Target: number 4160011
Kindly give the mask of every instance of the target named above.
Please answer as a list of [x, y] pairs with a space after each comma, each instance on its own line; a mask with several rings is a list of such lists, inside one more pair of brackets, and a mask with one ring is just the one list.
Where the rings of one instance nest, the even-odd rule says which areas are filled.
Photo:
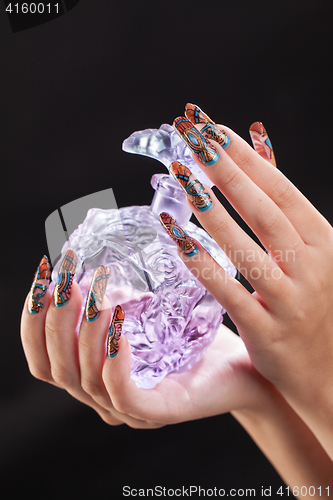
[[59, 13], [59, 3], [45, 3], [41, 2], [37, 3], [26, 3], [18, 4], [20, 3], [9, 3], [5, 10], [9, 13], [14, 13], [18, 14], [21, 13], [23, 14], [28, 13], [32, 14], [39, 13], [41, 14], [46, 13]]
[[284, 487], [282, 486], [277, 490], [276, 494], [281, 496], [281, 497], [285, 495], [288, 496], [292, 494], [296, 497], [307, 497], [322, 496], [325, 498], [329, 498], [329, 486], [325, 488], [312, 486], [306, 487], [308, 486], [295, 486], [291, 489], [288, 485]]

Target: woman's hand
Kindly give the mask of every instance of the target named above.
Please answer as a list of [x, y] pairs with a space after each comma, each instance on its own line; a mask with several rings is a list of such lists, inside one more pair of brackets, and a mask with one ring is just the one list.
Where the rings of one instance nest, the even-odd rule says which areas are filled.
[[[286, 402], [273, 385], [261, 376], [254, 367], [241, 339], [222, 324], [204, 357], [189, 371], [182, 373], [171, 373], [153, 389], [139, 389], [130, 377], [131, 354], [129, 344], [125, 336], [110, 343], [109, 326], [111, 318], [110, 304], [105, 298], [95, 320], [90, 322], [83, 318], [78, 334], [76, 330], [82, 306], [82, 298], [79, 286], [75, 282], [67, 294], [71, 279], [63, 279], [65, 273], [61, 273], [56, 299], [57, 303], [67, 302], [62, 306], [56, 307], [41, 273], [35, 282], [23, 308], [21, 333], [23, 345], [31, 373], [36, 377], [68, 391], [71, 395], [94, 409], [107, 424], [114, 425], [125, 423], [134, 428], [157, 428], [168, 424], [206, 417], [230, 411], [254, 439], [282, 477], [291, 487], [301, 485], [322, 488], [333, 485], [331, 479], [331, 462], [312, 433]], [[96, 303], [92, 300], [89, 310], [91, 314]], [[35, 307], [33, 296], [41, 306]], [[112, 359], [106, 355], [111, 354], [117, 353]], [[39, 311], [33, 314], [28, 311]]]
[[178, 117], [174, 123], [177, 132], [193, 151], [196, 162], [242, 217], [258, 238], [267, 252], [239, 227], [210, 189], [197, 182], [187, 167], [175, 162], [171, 169], [176, 179], [187, 192], [189, 203], [198, 220], [225, 252], [253, 287], [254, 293], [249, 293], [239, 282], [227, 275], [198, 243], [186, 235], [179, 239], [173, 229], [178, 225], [163, 213], [161, 219], [170, 235], [179, 245], [182, 259], [214, 297], [223, 305], [237, 327], [256, 369], [276, 386], [290, 404], [305, 420], [333, 458], [333, 307], [333, 230], [330, 224], [274, 165], [274, 158], [268, 137], [255, 136], [260, 155], [230, 129], [216, 124], [196, 106], [188, 104], [186, 110], [186, 117]]
[[43, 297], [43, 303], [37, 314], [30, 314], [31, 292], [28, 296], [22, 313], [21, 332], [23, 346], [31, 373], [37, 378], [53, 384], [68, 391], [72, 396], [96, 410], [103, 420], [112, 425], [125, 423], [132, 427], [143, 428], [153, 428], [168, 424], [215, 415], [233, 410], [253, 407], [261, 404], [260, 393], [263, 379], [253, 367], [242, 340], [222, 324], [213, 343], [209, 348], [203, 359], [187, 372], [170, 374], [152, 390], [139, 389], [130, 377], [130, 346], [124, 334], [120, 339], [118, 354], [113, 358], [107, 357], [107, 344], [108, 332], [111, 319], [111, 309], [106, 296], [97, 318], [93, 321], [88, 321], [83, 316], [78, 337], [76, 329], [82, 306], [82, 296], [79, 286], [74, 282], [71, 288], [68, 301], [64, 306], [56, 307], [48, 289]]

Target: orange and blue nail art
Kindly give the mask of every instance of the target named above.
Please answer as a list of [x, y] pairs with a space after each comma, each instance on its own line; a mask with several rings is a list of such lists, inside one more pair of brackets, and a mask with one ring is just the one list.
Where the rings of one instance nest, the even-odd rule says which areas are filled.
[[100, 265], [97, 269], [94, 274], [88, 294], [85, 309], [85, 316], [87, 321], [93, 321], [98, 318], [105, 293], [107, 284], [110, 274], [110, 268]]
[[56, 285], [54, 291], [54, 305], [57, 307], [61, 307], [67, 304], [70, 297], [71, 290], [78, 260], [77, 256], [74, 251], [68, 250], [65, 255], [60, 267]]
[[159, 216], [160, 221], [163, 227], [172, 239], [179, 247], [183, 253], [189, 257], [194, 256], [198, 251], [198, 247], [195, 241], [183, 230], [175, 219], [171, 215], [166, 212], [162, 212]]
[[212, 202], [209, 193], [206, 192], [204, 187], [200, 181], [194, 176], [189, 168], [176, 161], [171, 164], [170, 169], [171, 174], [184, 190], [186, 194], [197, 210], [206, 211], [212, 206]]
[[28, 301], [28, 310], [30, 314], [38, 314], [43, 307], [44, 303], [44, 297], [49, 286], [50, 278], [51, 275], [50, 270], [50, 265], [46, 256], [44, 256], [41, 260], [38, 267], [34, 277]]
[[276, 162], [274, 153], [272, 145], [265, 128], [261, 122], [254, 122], [251, 126], [249, 130], [250, 135], [254, 148], [258, 154], [268, 161], [274, 166], [276, 167]]
[[115, 309], [114, 313], [109, 330], [108, 336], [107, 349], [107, 355], [110, 359], [117, 355], [119, 348], [119, 342], [122, 332], [122, 328], [125, 317], [125, 313], [121, 306], [117, 305]]
[[206, 139], [193, 125], [190, 120], [184, 117], [179, 117], [174, 120], [173, 124], [176, 131], [181, 138], [187, 145], [197, 157], [200, 161], [206, 165], [212, 165], [218, 160], [219, 156], [218, 152], [213, 145], [209, 143]]
[[185, 116], [194, 124], [204, 124], [204, 125], [200, 132], [205, 138], [213, 140], [217, 142], [225, 149], [229, 145], [230, 139], [227, 133], [224, 131], [207, 115], [196, 105], [187, 102], [185, 109]]

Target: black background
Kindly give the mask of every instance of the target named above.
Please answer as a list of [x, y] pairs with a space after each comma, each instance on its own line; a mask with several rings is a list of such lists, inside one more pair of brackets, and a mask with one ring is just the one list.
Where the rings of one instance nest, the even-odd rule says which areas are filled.
[[1, 194], [0, 198], [2, 235], [1, 297], [2, 313], [0, 362], [1, 398], [1, 489], [8, 499], [31, 492], [37, 499], [120, 497], [123, 485], [139, 488], [158, 484], [170, 488], [193, 484], [208, 488], [257, 488], [258, 495], [262, 485], [275, 491], [283, 483], [266, 459], [230, 414], [150, 431], [108, 426], [90, 409], [72, 399], [67, 393], [34, 379], [29, 373], [20, 342], [19, 325], [22, 306], [38, 262], [47, 249], [44, 228], [45, 218], [61, 205], [96, 191], [113, 187], [118, 206], [149, 204], [153, 194], [149, 177], [165, 168], [154, 161], [122, 152], [121, 142], [134, 131], [170, 122], [183, 111], [186, 102], [195, 102], [216, 121], [228, 125], [248, 140], [248, 128], [253, 121], [261, 120], [267, 129], [275, 150], [278, 166], [329, 220], [333, 220], [331, 197], [331, 180], [333, 3], [329, 1], [254, 1], [182, 2], [81, 0], [77, 6], [60, 18], [28, 30], [13, 33], [3, 7], [0, 16], [1, 113], [0, 124]]

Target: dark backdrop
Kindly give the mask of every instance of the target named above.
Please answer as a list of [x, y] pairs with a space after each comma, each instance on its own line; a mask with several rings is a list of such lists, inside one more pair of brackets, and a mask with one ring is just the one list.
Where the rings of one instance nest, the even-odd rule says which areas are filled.
[[217, 121], [224, 123], [248, 139], [248, 126], [255, 120], [263, 121], [273, 143], [279, 167], [309, 198], [329, 220], [333, 219], [330, 182], [332, 121], [332, 25], [333, 3], [329, 1], [254, 1], [182, 2], [81, 0], [76, 7], [60, 18], [40, 26], [13, 34], [3, 8], [0, 13], [1, 114], [0, 125], [2, 258], [1, 277], [2, 320], [0, 361], [1, 399], [1, 488], [9, 499], [31, 491], [36, 499], [85, 498], [120, 496], [123, 486], [142, 487], [160, 485], [173, 488], [182, 484], [226, 488], [272, 487], [274, 491], [283, 483], [266, 459], [230, 414], [145, 432], [124, 427], [107, 427], [93, 411], [72, 399], [67, 393], [31, 378], [18, 337], [21, 308], [39, 259], [47, 250], [44, 228], [45, 218], [59, 206], [93, 192], [112, 187], [119, 206], [150, 203], [153, 192], [149, 182], [152, 173], [164, 170], [157, 162], [121, 152], [121, 142], [134, 131], [167, 123], [182, 113], [186, 102], [195, 102]]

